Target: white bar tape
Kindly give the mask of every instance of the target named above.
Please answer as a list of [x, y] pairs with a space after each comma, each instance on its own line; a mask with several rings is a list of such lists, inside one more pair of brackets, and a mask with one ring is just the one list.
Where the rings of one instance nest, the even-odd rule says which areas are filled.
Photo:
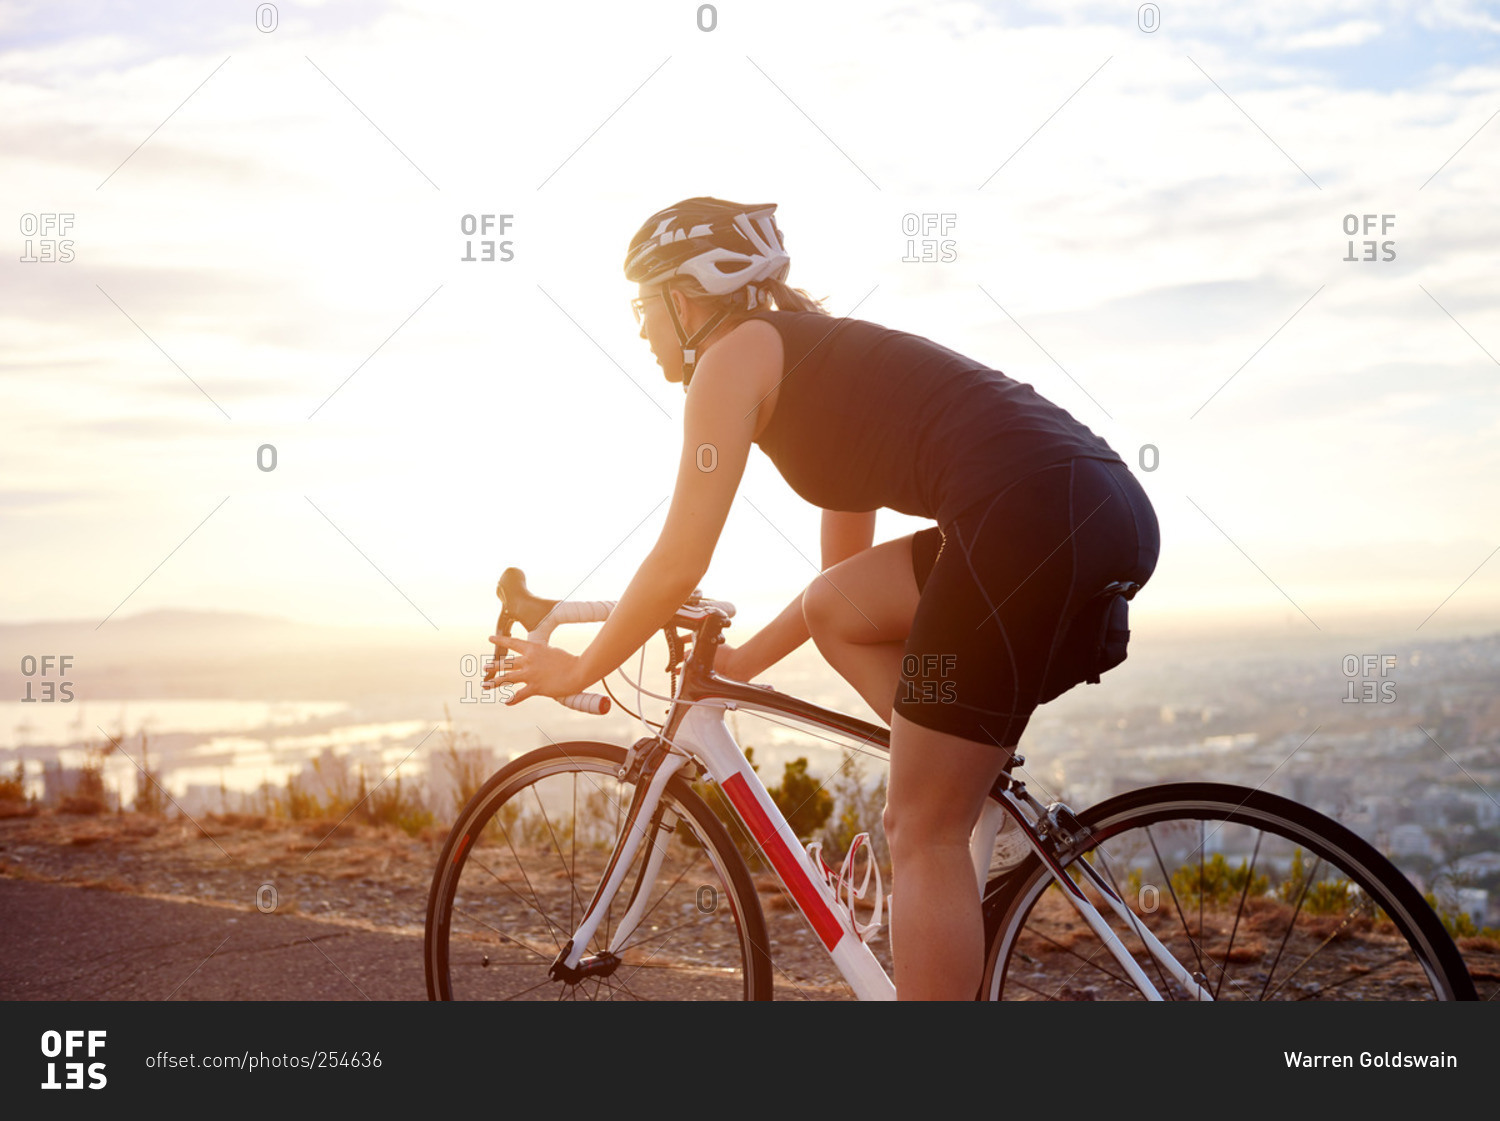
[[564, 601], [558, 603], [539, 625], [546, 626], [549, 622], [553, 626], [569, 623], [601, 622], [607, 620], [617, 601]]
[[580, 693], [556, 698], [561, 704], [578, 711], [594, 715], [603, 715], [609, 712], [611, 704], [610, 698], [604, 695], [591, 693]]

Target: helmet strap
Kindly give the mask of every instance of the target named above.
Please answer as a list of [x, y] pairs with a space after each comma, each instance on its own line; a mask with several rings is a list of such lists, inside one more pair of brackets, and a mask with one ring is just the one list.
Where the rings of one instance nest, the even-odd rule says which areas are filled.
[[731, 309], [727, 307], [723, 308], [711, 315], [700, 328], [689, 337], [685, 328], [679, 317], [666, 289], [664, 289], [662, 295], [682, 349], [683, 379], [684, 392], [688, 388], [697, 363], [697, 349], [700, 343], [720, 325], [729, 314]]

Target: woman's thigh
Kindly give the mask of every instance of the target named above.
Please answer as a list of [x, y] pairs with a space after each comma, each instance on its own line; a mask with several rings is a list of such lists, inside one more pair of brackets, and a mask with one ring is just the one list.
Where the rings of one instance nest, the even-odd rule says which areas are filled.
[[923, 588], [907, 641], [894, 710], [913, 723], [982, 743], [1014, 747], [1034, 711], [1056, 642], [1082, 602], [1113, 579], [1132, 579], [1144, 583], [1154, 569], [1159, 543], [1155, 518], [1138, 485], [1125, 466], [1078, 458], [1033, 472], [985, 501], [972, 506], [944, 526], [945, 544]]
[[804, 616], [814, 637], [857, 643], [899, 642], [907, 638], [920, 597], [913, 569], [912, 535], [877, 544], [826, 570], [808, 586], [803, 596]]

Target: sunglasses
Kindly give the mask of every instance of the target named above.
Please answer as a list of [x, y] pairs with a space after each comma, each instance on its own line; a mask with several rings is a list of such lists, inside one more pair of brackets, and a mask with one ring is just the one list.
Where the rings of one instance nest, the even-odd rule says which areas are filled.
[[665, 301], [667, 297], [667, 289], [664, 288], [647, 297], [639, 297], [631, 299], [631, 308], [636, 322], [639, 326], [643, 321], [646, 309], [650, 305], [659, 299]]

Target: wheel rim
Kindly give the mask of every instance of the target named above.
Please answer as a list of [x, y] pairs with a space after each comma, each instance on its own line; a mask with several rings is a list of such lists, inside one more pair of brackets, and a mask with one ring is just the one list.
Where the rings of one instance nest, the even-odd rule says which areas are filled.
[[[1462, 995], [1468, 976], [1454, 977], [1457, 953], [1416, 893], [1375, 851], [1342, 829], [1328, 836], [1309, 811], [1295, 808], [1307, 821], [1291, 820], [1281, 800], [1263, 796], [1252, 803], [1191, 800], [1099, 814], [1092, 823], [1097, 843], [1084, 856], [1131, 906], [1132, 913], [1219, 999], [1448, 1000]], [[997, 999], [1143, 999], [1101, 939], [1089, 932], [1058, 886], [1043, 875], [1034, 858], [1019, 872], [1007, 913], [1026, 917], [995, 941], [987, 972], [988, 994]], [[1191, 999], [1189, 991], [1145, 954], [1142, 940], [1092, 886], [1084, 889], [1165, 999]]]
[[732, 875], [709, 835], [713, 826], [702, 803], [668, 791], [655, 835], [663, 856], [634, 932], [624, 944], [615, 935], [636, 891], [644, 861], [636, 859], [586, 952], [600, 957], [591, 973], [569, 982], [554, 980], [547, 972], [580, 921], [603, 875], [630, 803], [632, 788], [618, 780], [619, 759], [567, 754], [517, 768], [463, 811], [434, 886], [429, 953], [442, 996], [452, 999], [745, 999], [750, 988], [752, 941], [732, 887]]

